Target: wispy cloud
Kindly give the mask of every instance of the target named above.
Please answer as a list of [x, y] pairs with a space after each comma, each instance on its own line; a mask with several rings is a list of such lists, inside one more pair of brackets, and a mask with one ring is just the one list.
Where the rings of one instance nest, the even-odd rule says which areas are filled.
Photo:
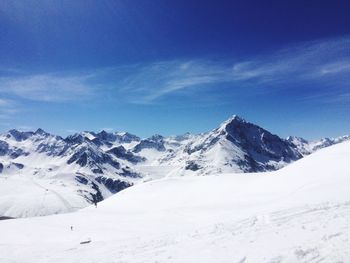
[[75, 100], [85, 98], [92, 94], [93, 90], [93, 86], [89, 84], [88, 80], [91, 76], [90, 74], [82, 75], [72, 75], [42, 74], [40, 75], [18, 76], [4, 77], [0, 78], [0, 93], [17, 96], [24, 99], [38, 101], [59, 102], [64, 101]]
[[[79, 101], [83, 99], [103, 100], [104, 99], [113, 100], [125, 103], [152, 104], [172, 95], [189, 93], [193, 96], [193, 91], [210, 90], [214, 93], [218, 87], [226, 86], [229, 92], [251, 92], [255, 89], [270, 92], [275, 88], [281, 89], [293, 86], [319, 87], [327, 85], [333, 90], [336, 97], [349, 92], [347, 84], [350, 80], [350, 37], [303, 43], [270, 53], [257, 56], [238, 61], [233, 58], [217, 59], [180, 59], [106, 68], [92, 70], [88, 72], [51, 73], [28, 75], [21, 72], [4, 77], [0, 77], [0, 96], [4, 95], [25, 100], [52, 102], [60, 102]], [[10, 109], [11, 107], [4, 105], [8, 102], [0, 101], [0, 107]]]
[[0, 98], [0, 119], [10, 119], [13, 115], [14, 114], [18, 112], [19, 110], [16, 103], [12, 100]]
[[342, 38], [336, 39], [310, 42], [297, 45], [293, 47], [277, 51], [275, 53], [255, 58], [249, 61], [245, 61], [234, 64], [233, 69], [233, 75], [242, 80], [248, 80], [255, 79], [268, 82], [279, 81], [289, 82], [292, 80], [316, 80], [338, 74], [346, 74], [350, 72], [350, 38]]
[[344, 60], [346, 61], [341, 61], [327, 64], [320, 67], [317, 72], [320, 76], [330, 75], [342, 73], [349, 73], [350, 71], [350, 61]]
[[[349, 92], [343, 91], [345, 92], [335, 93], [326, 92], [324, 93], [318, 94], [302, 97], [300, 100], [305, 102], [314, 101], [320, 102], [326, 104], [332, 103], [336, 103], [339, 105], [343, 104], [347, 104], [347, 106], [350, 102], [350, 92]], [[349, 89], [350, 91], [350, 86]]]
[[32, 102], [48, 102], [52, 103], [65, 102], [75, 102], [87, 99], [93, 96], [95, 86], [89, 82], [94, 75], [94, 73], [76, 74], [51, 74], [29, 75], [27, 74], [23, 76], [24, 72], [18, 72], [0, 78], [0, 119], [8, 122], [12, 122], [20, 112], [27, 112], [33, 109], [33, 103], [26, 103], [27, 101]]
[[242, 89], [248, 86], [260, 87], [265, 86], [282, 88], [288, 85], [309, 83], [310, 87], [330, 83], [334, 88], [345, 85], [345, 79], [350, 81], [350, 38], [334, 39], [304, 43], [268, 54], [233, 62], [232, 59], [212, 60], [178, 60], [166, 61], [136, 66], [123, 78], [115, 84], [115, 88], [122, 92], [125, 96], [129, 97], [132, 102], [146, 104], [155, 102], [163, 97], [188, 90], [212, 87], [214, 92], [216, 86], [226, 83], [232, 89]]
[[9, 107], [13, 105], [13, 102], [10, 100], [0, 98], [0, 107]]
[[121, 87], [120, 91], [130, 94], [133, 102], [138, 103], [150, 103], [161, 97], [189, 88], [195, 87], [227, 81], [229, 80], [229, 75], [227, 69], [219, 63], [214, 63], [210, 61], [198, 60], [191, 60], [187, 61], [177, 60], [171, 61], [164, 61], [141, 66], [133, 69], [133, 72], [124, 79], [117, 83], [117, 87]]

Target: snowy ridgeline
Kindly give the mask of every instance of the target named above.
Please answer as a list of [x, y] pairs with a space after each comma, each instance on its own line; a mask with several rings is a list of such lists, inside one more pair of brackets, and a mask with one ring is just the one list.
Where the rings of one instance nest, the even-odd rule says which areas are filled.
[[325, 148], [301, 159], [286, 167], [274, 172], [183, 177], [174, 177], [151, 181], [128, 188], [98, 204], [73, 213], [22, 219], [6, 220], [0, 222], [1, 244], [0, 248], [1, 262], [85, 262], [217, 262], [221, 263], [299, 262], [350, 262], [350, 193], [349, 189], [350, 175], [350, 141]]
[[179, 136], [165, 137], [158, 135], [143, 139], [129, 133], [122, 132], [110, 133], [103, 131], [98, 133], [84, 132], [72, 135], [64, 138], [50, 134], [40, 129], [34, 132], [23, 132], [12, 130], [0, 136], [0, 216], [23, 217], [54, 214], [74, 211], [100, 201], [130, 186], [138, 183], [161, 178], [194, 175], [205, 175], [229, 173], [242, 173], [271, 171], [279, 169], [319, 149], [348, 140], [349, 135], [336, 139], [325, 139], [310, 143], [299, 137], [281, 138], [256, 125], [252, 124], [237, 116], [234, 116], [212, 131], [198, 135], [186, 134]]

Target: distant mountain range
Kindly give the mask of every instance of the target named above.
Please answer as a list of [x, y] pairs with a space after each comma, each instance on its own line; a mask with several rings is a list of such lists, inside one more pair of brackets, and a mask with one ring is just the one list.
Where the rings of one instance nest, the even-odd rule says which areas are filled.
[[110, 133], [105, 131], [97, 132], [82, 132], [64, 138], [50, 134], [40, 129], [34, 132], [23, 132], [16, 130], [12, 130], [0, 135], [0, 177], [2, 181], [0, 185], [0, 216], [28, 216], [67, 212], [98, 202], [123, 189], [137, 183], [158, 178], [173, 176], [201, 175], [227, 173], [258, 172], [276, 170], [317, 150], [350, 139], [350, 135], [334, 139], [326, 138], [316, 142], [310, 142], [298, 137], [290, 137], [283, 139], [256, 125], [248, 122], [237, 116], [233, 116], [215, 129], [206, 133], [195, 135], [189, 133], [179, 136], [164, 137], [160, 135], [156, 135], [143, 139], [135, 135], [125, 132]]

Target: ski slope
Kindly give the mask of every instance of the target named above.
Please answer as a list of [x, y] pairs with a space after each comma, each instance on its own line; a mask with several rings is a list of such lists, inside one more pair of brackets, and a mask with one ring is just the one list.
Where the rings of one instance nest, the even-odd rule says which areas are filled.
[[91, 207], [68, 214], [0, 221], [0, 262], [175, 262], [276, 262], [350, 262], [350, 167], [348, 163], [350, 156], [350, 142], [344, 142], [316, 152], [276, 172], [252, 174], [231, 174], [204, 176], [172, 177], [136, 185], [125, 190], [100, 203], [97, 208]]
[[41, 216], [51, 214], [65, 213], [75, 211], [89, 205], [83, 197], [76, 194], [77, 190], [84, 191], [82, 190], [89, 191], [88, 187], [83, 188], [76, 183], [70, 174], [60, 174], [57, 176], [49, 178], [40, 178], [20, 173], [16, 175], [6, 176], [0, 176], [0, 214], [4, 216], [15, 217], [24, 217]]

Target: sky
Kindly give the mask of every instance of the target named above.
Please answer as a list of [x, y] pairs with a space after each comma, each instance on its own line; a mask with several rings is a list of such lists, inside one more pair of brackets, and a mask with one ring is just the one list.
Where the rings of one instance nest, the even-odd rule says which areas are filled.
[[237, 1], [153, 0], [142, 1], [102, 0], [56, 0], [36, 1], [1, 0], [0, 5], [0, 132], [14, 128], [25, 130], [35, 130], [40, 127], [47, 131], [64, 136], [76, 132], [89, 130], [126, 131], [145, 137], [156, 133], [166, 135], [182, 134], [186, 132], [201, 133], [216, 128], [221, 122], [236, 114], [281, 136], [296, 135], [312, 140], [324, 137], [334, 137], [350, 133], [350, 1], [330, 0], [287, 1], [283, 0], [260, 1], [242, 0]]

